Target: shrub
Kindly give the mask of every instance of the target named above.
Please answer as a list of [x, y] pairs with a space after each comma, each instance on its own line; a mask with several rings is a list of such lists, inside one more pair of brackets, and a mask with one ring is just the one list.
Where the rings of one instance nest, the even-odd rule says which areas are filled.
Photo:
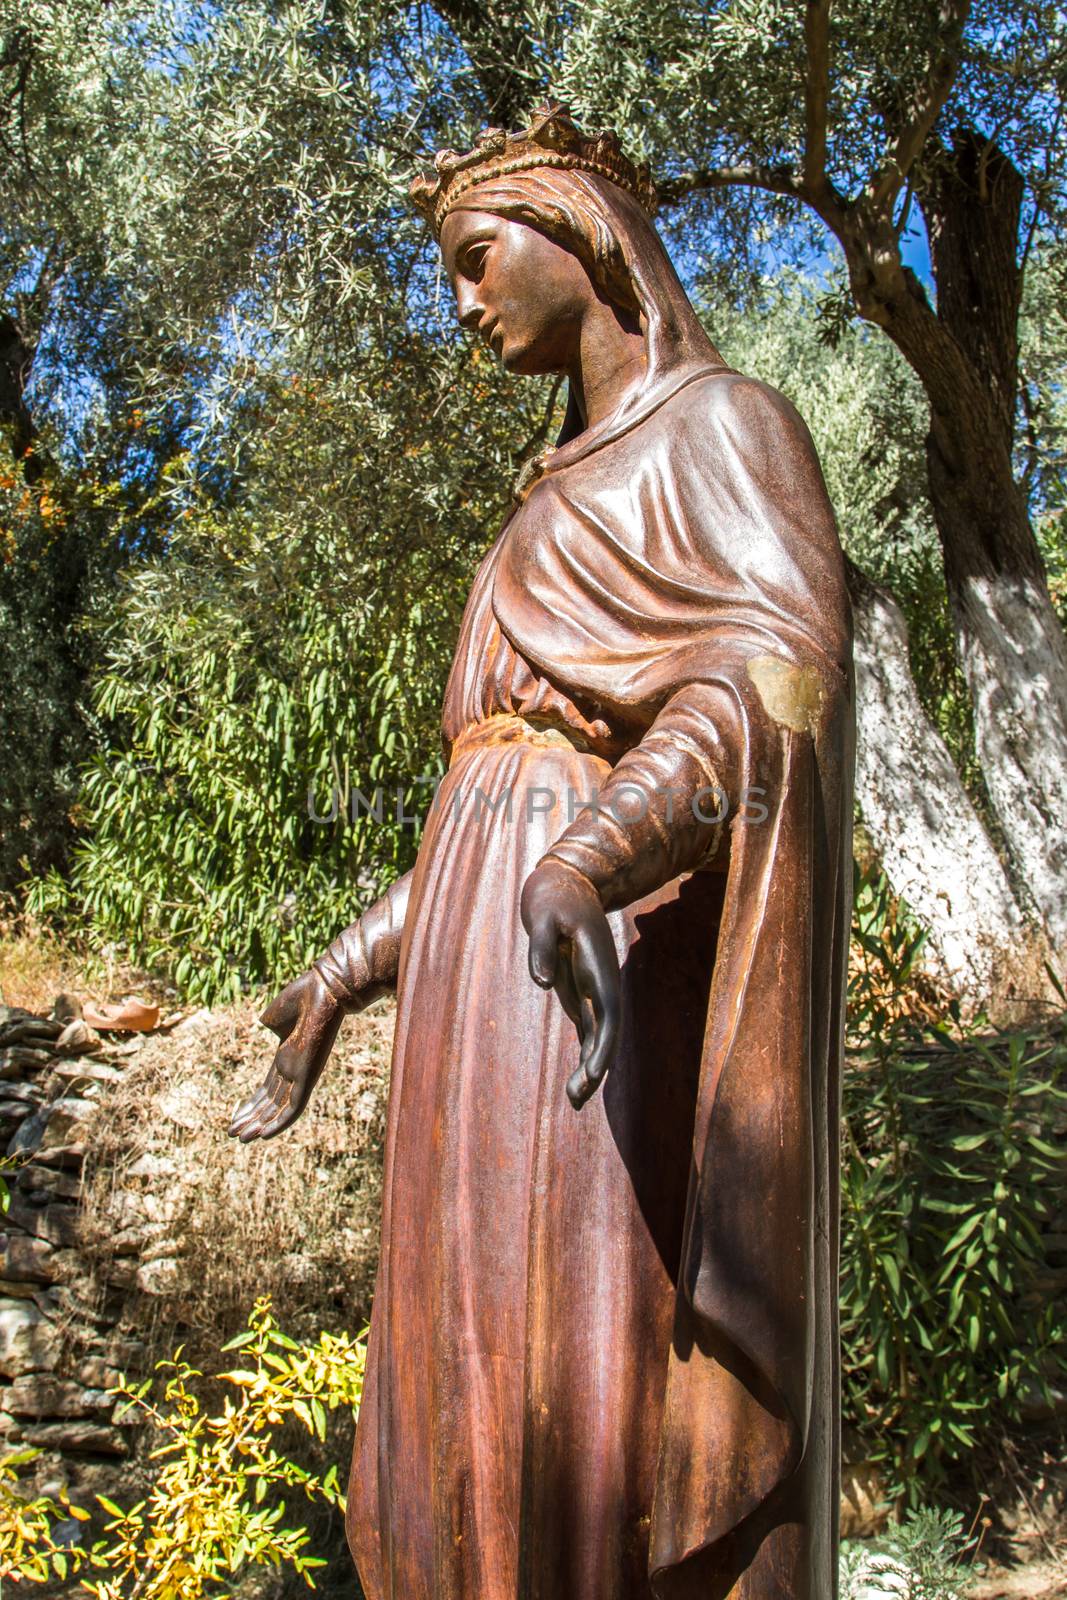
[[124, 1509], [105, 1497], [97, 1497], [108, 1518], [103, 1536], [90, 1547], [59, 1548], [55, 1540], [55, 1517], [70, 1510], [46, 1499], [21, 1500], [15, 1487], [20, 1457], [0, 1462], [0, 1573], [14, 1574], [36, 1584], [80, 1572], [82, 1591], [101, 1600], [220, 1600], [230, 1592], [230, 1580], [251, 1567], [288, 1568], [314, 1587], [314, 1572], [326, 1563], [309, 1552], [310, 1534], [302, 1524], [288, 1525], [285, 1491], [296, 1490], [308, 1499], [343, 1508], [336, 1467], [318, 1477], [277, 1449], [275, 1432], [290, 1418], [321, 1442], [326, 1439], [328, 1411], [359, 1408], [365, 1354], [362, 1339], [326, 1334], [302, 1347], [279, 1330], [267, 1298], [257, 1301], [245, 1332], [223, 1348], [240, 1352], [242, 1366], [217, 1375], [227, 1389], [222, 1410], [208, 1413], [201, 1394], [203, 1374], [177, 1356], [158, 1365], [159, 1378], [117, 1390], [153, 1431], [155, 1474], [146, 1498]]
[[901, 1525], [871, 1544], [849, 1543], [842, 1547], [840, 1562], [841, 1600], [928, 1600], [963, 1600], [967, 1584], [963, 1564], [974, 1549], [974, 1541], [964, 1533], [960, 1516], [952, 1512], [924, 1509], [910, 1513]]
[[1052, 1211], [1053, 1179], [1062, 1175], [1065, 1150], [1049, 1131], [1052, 1110], [1067, 1101], [1065, 1043], [1028, 1032], [1003, 1033], [961, 1023], [954, 1011], [938, 1020], [900, 1003], [913, 984], [922, 939], [903, 911], [892, 906], [884, 880], [865, 878], [858, 887], [855, 938], [862, 956], [852, 978], [851, 1043], [844, 1085], [843, 1225], [841, 1298], [844, 1408], [872, 1459], [883, 1466], [890, 1496], [914, 1504], [935, 1494], [950, 1473], [1020, 1420], [1024, 1406], [1067, 1369], [1067, 1308], [1040, 1293], [1041, 1227]]

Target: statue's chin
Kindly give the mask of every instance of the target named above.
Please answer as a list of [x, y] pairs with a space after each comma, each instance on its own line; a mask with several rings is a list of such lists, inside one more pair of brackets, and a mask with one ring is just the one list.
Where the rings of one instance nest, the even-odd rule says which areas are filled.
[[536, 350], [526, 347], [509, 346], [505, 343], [501, 347], [499, 354], [502, 365], [510, 372], [526, 376], [539, 376], [558, 370], [555, 366], [548, 365], [543, 358], [539, 358]]

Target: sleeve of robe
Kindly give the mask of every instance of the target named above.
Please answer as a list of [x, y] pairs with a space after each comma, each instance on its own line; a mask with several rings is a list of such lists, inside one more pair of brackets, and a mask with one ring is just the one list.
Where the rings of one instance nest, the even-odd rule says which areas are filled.
[[379, 900], [341, 934], [312, 965], [336, 1000], [347, 1010], [358, 1010], [396, 982], [412, 872], [408, 872], [390, 886]]

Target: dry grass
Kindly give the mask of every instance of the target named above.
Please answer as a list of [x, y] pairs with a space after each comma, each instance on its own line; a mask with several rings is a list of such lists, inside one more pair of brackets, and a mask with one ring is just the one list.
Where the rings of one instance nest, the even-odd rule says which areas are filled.
[[72, 989], [82, 982], [80, 956], [43, 929], [22, 919], [4, 915], [0, 909], [0, 1003], [46, 1014], [50, 1012], [56, 994], [65, 989]]
[[166, 1009], [177, 1004], [177, 991], [110, 951], [94, 951], [58, 936], [55, 932], [0, 898], [0, 1004], [20, 1007], [41, 1014], [48, 1014], [58, 993], [65, 992], [98, 1002], [116, 1000], [132, 993], [158, 1002]]
[[123, 1279], [123, 1258], [153, 1292], [136, 1297], [137, 1331], [155, 1352], [170, 1354], [179, 1326], [192, 1360], [215, 1349], [244, 1322], [255, 1297], [270, 1292], [283, 1325], [297, 1337], [328, 1327], [356, 1329], [368, 1318], [378, 1246], [380, 1166], [393, 1008], [384, 1006], [347, 1023], [310, 1107], [296, 1127], [275, 1140], [243, 1147], [225, 1134], [234, 1107], [264, 1075], [271, 1059], [271, 1039], [249, 1008], [195, 1014], [171, 1034], [146, 1038], [119, 1083], [102, 1098], [91, 1129], [85, 1176], [82, 1229], [85, 1248], [99, 1275]]

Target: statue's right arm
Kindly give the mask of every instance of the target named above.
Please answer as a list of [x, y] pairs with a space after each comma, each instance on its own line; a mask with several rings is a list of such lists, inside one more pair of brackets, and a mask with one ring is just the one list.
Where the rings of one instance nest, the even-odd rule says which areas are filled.
[[312, 965], [327, 989], [344, 1011], [359, 1010], [387, 988], [395, 985], [398, 973], [400, 948], [412, 876], [411, 871], [395, 882], [375, 904], [340, 935]]
[[281, 1041], [263, 1085], [238, 1107], [228, 1132], [243, 1142], [274, 1136], [289, 1127], [304, 1110], [328, 1058], [344, 1015], [364, 1008], [397, 982], [401, 942], [412, 876], [410, 872], [396, 882], [358, 921], [345, 930], [305, 973], [288, 985], [265, 1010], [260, 1019]]

